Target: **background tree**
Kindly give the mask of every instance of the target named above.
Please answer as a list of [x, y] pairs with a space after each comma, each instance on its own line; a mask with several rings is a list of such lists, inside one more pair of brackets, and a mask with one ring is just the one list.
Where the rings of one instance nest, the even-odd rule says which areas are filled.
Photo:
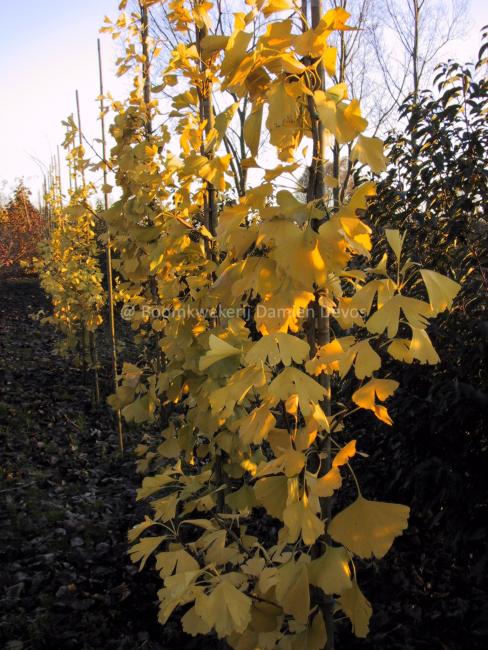
[[417, 99], [420, 87], [430, 81], [434, 69], [445, 46], [462, 35], [466, 28], [466, 18], [468, 6], [468, 0], [376, 0], [376, 14], [370, 31], [370, 35], [383, 81], [383, 92], [385, 88], [391, 100], [398, 107], [410, 92]]
[[21, 180], [5, 208], [0, 211], [0, 268], [16, 266], [21, 262], [30, 263], [36, 252], [37, 246], [45, 231], [46, 225], [42, 218], [40, 213], [32, 204], [30, 200], [30, 192], [25, 186]]
[[[391, 134], [387, 142], [390, 165], [386, 176], [377, 184], [377, 195], [368, 208], [368, 221], [380, 235], [383, 228], [400, 228], [407, 232], [404, 245], [407, 256], [417, 265], [435, 264], [439, 272], [452, 274], [462, 285], [455, 309], [447, 316], [440, 317], [430, 332], [441, 361], [433, 370], [420, 365], [401, 366], [392, 361], [389, 368], [402, 385], [392, 410], [396, 421], [402, 423], [394, 433], [371, 427], [359, 413], [353, 423], [377, 471], [369, 475], [371, 492], [386, 489], [388, 499], [405, 499], [412, 507], [410, 535], [399, 556], [389, 565], [388, 559], [381, 569], [363, 569], [362, 577], [372, 591], [382, 591], [382, 598], [369, 647], [379, 647], [394, 632], [402, 635], [401, 647], [422, 647], [427, 635], [448, 647], [463, 647], [469, 637], [470, 647], [481, 648], [487, 631], [483, 619], [483, 581], [488, 559], [483, 541], [488, 533], [485, 518], [487, 487], [486, 472], [488, 441], [483, 419], [488, 403], [488, 378], [487, 365], [488, 323], [486, 305], [488, 260], [486, 204], [488, 196], [486, 172], [488, 136], [486, 120], [487, 84], [484, 74], [487, 46], [485, 37], [477, 65], [444, 64], [437, 70], [435, 90], [419, 90], [416, 109], [407, 98], [399, 113], [407, 130]], [[391, 593], [383, 590], [384, 578], [399, 563], [409, 567]], [[402, 622], [390, 599], [400, 588], [404, 596]], [[406, 606], [407, 601], [419, 604], [415, 611]]]

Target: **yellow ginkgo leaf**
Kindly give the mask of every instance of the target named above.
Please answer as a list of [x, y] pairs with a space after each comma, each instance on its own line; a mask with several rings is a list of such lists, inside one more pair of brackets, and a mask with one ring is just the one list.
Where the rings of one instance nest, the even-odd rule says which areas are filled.
[[341, 95], [335, 95], [335, 89], [339, 86], [331, 88], [326, 92], [317, 90], [314, 94], [318, 114], [323, 125], [337, 140], [341, 145], [351, 141], [363, 131], [367, 128], [368, 122], [362, 117], [359, 103], [355, 98], [349, 103], [342, 101]]
[[247, 485], [243, 485], [240, 489], [226, 496], [225, 501], [232, 510], [241, 513], [249, 512], [253, 507], [257, 505], [257, 502], [254, 489]]
[[327, 269], [324, 257], [316, 233], [309, 227], [302, 229], [294, 223], [288, 221], [277, 225], [275, 221], [264, 224], [261, 231], [267, 244], [275, 244], [270, 256], [295, 284], [307, 290], [311, 289], [314, 283], [321, 285], [326, 281]]
[[199, 365], [200, 371], [203, 371], [215, 363], [231, 356], [239, 355], [241, 351], [213, 334], [211, 334], [209, 338], [209, 349], [204, 356], [200, 358]]
[[279, 165], [275, 167], [270, 169], [266, 169], [264, 177], [266, 181], [271, 181], [281, 175], [285, 173], [290, 173], [294, 171], [299, 167], [299, 163], [294, 163], [287, 165]]
[[273, 452], [277, 457], [285, 451], [293, 448], [292, 442], [292, 438], [289, 431], [286, 429], [275, 428], [268, 436], [268, 441]]
[[322, 650], [326, 647], [327, 635], [323, 616], [321, 611], [318, 611], [312, 621], [303, 632], [297, 634], [292, 638], [291, 645], [291, 650], [302, 650], [306, 648], [308, 650]]
[[409, 349], [409, 340], [401, 338], [394, 338], [388, 346], [387, 351], [393, 358], [399, 361], [405, 361], [411, 364], [412, 360]]
[[391, 425], [392, 421], [385, 407], [376, 403], [375, 397], [383, 401], [393, 394], [399, 386], [398, 382], [394, 380], [380, 379], [372, 379], [353, 394], [352, 397], [353, 402], [362, 408], [373, 411], [378, 418], [387, 424]]
[[395, 255], [398, 261], [400, 261], [402, 249], [406, 233], [405, 231], [402, 236], [399, 230], [393, 229], [385, 229], [385, 235], [389, 244]]
[[156, 404], [149, 393], [136, 400], [122, 409], [122, 414], [127, 421], [130, 422], [140, 423], [153, 420]]
[[131, 543], [135, 541], [142, 533], [143, 531], [152, 526], [156, 523], [146, 515], [143, 522], [131, 528], [128, 533], [128, 541]]
[[359, 495], [355, 502], [334, 517], [328, 528], [328, 534], [337, 542], [341, 544], [360, 557], [367, 559], [373, 556], [380, 559], [385, 555], [392, 545], [395, 538], [405, 530], [408, 524], [409, 508], [405, 505], [368, 500]]
[[182, 616], [181, 621], [182, 627], [185, 633], [195, 636], [199, 634], [207, 634], [210, 632], [211, 628], [210, 624], [205, 620], [196, 614], [195, 607], [193, 606]]
[[162, 487], [171, 484], [176, 480], [173, 477], [167, 474], [157, 474], [159, 475], [145, 477], [142, 484], [142, 487], [138, 489], [137, 494], [137, 500], [141, 500], [150, 496], [161, 489]]
[[313, 403], [319, 402], [325, 397], [326, 390], [323, 386], [301, 371], [296, 368], [291, 367], [287, 367], [278, 375], [273, 380], [269, 386], [269, 393], [279, 399], [286, 401], [290, 395], [297, 394], [302, 412], [306, 415], [311, 412]]
[[170, 575], [188, 571], [194, 571], [200, 568], [198, 563], [188, 552], [183, 549], [172, 551], [168, 551], [159, 553], [155, 556], [156, 560], [156, 568], [160, 573], [161, 577], [165, 578]]
[[340, 607], [351, 621], [354, 634], [360, 638], [364, 638], [368, 635], [369, 629], [369, 623], [372, 613], [372, 607], [359, 588], [356, 581], [354, 579], [351, 589], [343, 592], [338, 601]]
[[274, 474], [280, 472], [284, 472], [287, 477], [293, 477], [300, 473], [304, 466], [305, 462], [305, 457], [303, 453], [294, 449], [290, 446], [288, 449], [280, 450], [278, 452], [278, 457], [268, 462], [261, 465], [257, 471], [256, 476], [262, 476], [270, 474]]
[[283, 290], [277, 292], [267, 300], [257, 304], [255, 317], [258, 330], [263, 334], [270, 334], [278, 332], [287, 332], [289, 329], [294, 332], [298, 331], [300, 320], [304, 318], [304, 313], [309, 303], [313, 300], [314, 296], [312, 292], [293, 289]]
[[253, 109], [246, 119], [244, 125], [243, 131], [245, 142], [249, 148], [253, 157], [256, 157], [258, 154], [263, 113], [263, 104], [259, 104], [258, 106], [253, 107]]
[[212, 55], [221, 50], [225, 49], [229, 41], [229, 37], [220, 35], [206, 35], [200, 42], [200, 47], [202, 52], [203, 58], [207, 58]]
[[282, 332], [264, 336], [255, 343], [247, 353], [245, 357], [245, 361], [248, 365], [260, 361], [265, 362], [267, 359], [271, 365], [276, 365], [281, 362], [288, 367], [292, 361], [298, 364], [301, 363], [308, 357], [310, 348], [307, 342], [295, 336]]
[[294, 0], [266, 0], [266, 1], [261, 10], [266, 18], [267, 17], [272, 14], [280, 11], [289, 10], [294, 8]]
[[[380, 369], [381, 365], [381, 358], [371, 346], [369, 340], [365, 340], [356, 344], [350, 348], [350, 354], [356, 354], [356, 356], [354, 364], [355, 374], [358, 379], [363, 379], [366, 377], [372, 376], [374, 372]], [[340, 376], [344, 376], [342, 372]]]
[[228, 76], [237, 68], [244, 58], [245, 56], [248, 45], [252, 37], [252, 34], [241, 30], [234, 34], [229, 40], [227, 44], [224, 58], [221, 65], [221, 72], [223, 76]]
[[326, 71], [330, 77], [334, 76], [336, 71], [337, 53], [337, 48], [332, 46], [327, 46], [323, 51], [322, 58], [322, 62]]
[[411, 360], [416, 359], [421, 363], [436, 364], [440, 362], [440, 359], [426, 331], [422, 329], [412, 328], [412, 338], [408, 350], [408, 356], [407, 361], [411, 362]]
[[251, 620], [251, 599], [234, 586], [229, 580], [223, 579], [213, 590], [210, 595], [199, 594], [195, 601], [195, 613], [215, 630], [219, 639], [234, 633], [242, 634], [245, 631]]
[[340, 594], [352, 587], [351, 572], [349, 565], [350, 558], [348, 552], [343, 546], [335, 547], [327, 545], [325, 554], [308, 565], [308, 572], [310, 583], [315, 586], [320, 587], [327, 595]]
[[318, 478], [315, 476], [307, 473], [306, 478], [311, 495], [315, 497], [331, 497], [335, 490], [340, 488], [342, 484], [342, 478], [339, 470], [337, 467], [333, 467], [325, 474]]
[[245, 398], [249, 391], [254, 387], [261, 387], [266, 384], [266, 380], [262, 365], [252, 365], [237, 371], [229, 378], [226, 385], [210, 394], [209, 399], [213, 413], [222, 413], [222, 417], [231, 417], [236, 403], [241, 403]]
[[299, 87], [299, 82], [287, 83], [283, 82], [276, 82], [270, 85], [267, 93], [268, 105], [268, 114], [266, 122], [266, 126], [269, 131], [271, 145], [275, 146], [278, 150], [278, 157], [285, 162], [293, 162], [294, 158], [293, 154], [301, 139], [300, 114], [300, 106], [294, 93]]
[[458, 283], [443, 275], [431, 270], [421, 270], [421, 275], [427, 289], [428, 294], [431, 307], [434, 315], [451, 308], [454, 299], [458, 293], [461, 287]]
[[294, 394], [295, 395], [290, 395], [288, 398], [285, 402], [285, 408], [286, 412], [292, 415], [296, 416], [298, 412], [299, 402], [298, 395]]
[[371, 333], [381, 334], [386, 329], [389, 338], [394, 338], [398, 331], [400, 316], [400, 311], [403, 311], [409, 323], [412, 327], [422, 329], [426, 327], [429, 318], [433, 316], [432, 308], [429, 304], [417, 299], [397, 294], [388, 300], [375, 312], [370, 317], [366, 323], [367, 328]]
[[246, 444], [260, 444], [266, 437], [276, 424], [276, 420], [270, 410], [270, 403], [267, 401], [260, 406], [256, 408], [243, 418], [240, 421], [239, 431], [242, 442]]
[[177, 494], [174, 494], [158, 499], [152, 502], [152, 506], [154, 510], [154, 515], [155, 519], [160, 520], [166, 522], [174, 518], [176, 513], [176, 509], [179, 501]]
[[288, 541], [293, 544], [300, 535], [306, 545], [312, 545], [320, 535], [324, 534], [325, 525], [323, 521], [318, 517], [312, 508], [305, 493], [300, 501], [288, 505], [283, 512], [283, 520], [288, 529]]
[[214, 185], [217, 190], [221, 191], [225, 191], [225, 173], [231, 161], [231, 154], [227, 154], [223, 156], [217, 156], [209, 160], [199, 167], [198, 172], [201, 177]]
[[[276, 198], [279, 208], [278, 213], [288, 219], [295, 221], [301, 225], [305, 223], [311, 215], [311, 208], [305, 203], [299, 200], [288, 190], [281, 190], [276, 193]], [[269, 212], [274, 216], [276, 215], [276, 208]]]
[[275, 476], [262, 478], [256, 482], [254, 490], [257, 501], [262, 505], [271, 516], [281, 519], [283, 519], [283, 511], [286, 507], [288, 495], [288, 479], [284, 476]]
[[276, 599], [286, 613], [292, 615], [296, 621], [303, 624], [307, 622], [309, 614], [310, 606], [309, 579], [308, 581], [307, 567], [302, 556], [297, 562], [291, 560], [278, 569], [278, 578], [276, 586]]
[[356, 440], [352, 440], [344, 446], [336, 455], [333, 460], [332, 466], [335, 468], [339, 467], [347, 463], [351, 458], [355, 456], [356, 452]]
[[160, 606], [158, 618], [159, 622], [164, 625], [176, 607], [193, 599], [195, 595], [201, 588], [195, 587], [194, 583], [201, 571], [188, 571], [177, 575], [169, 576], [165, 579], [165, 587], [159, 591]]
[[354, 341], [354, 337], [344, 337], [342, 338], [337, 338], [319, 348], [314, 358], [306, 362], [305, 367], [308, 373], [317, 376], [324, 372], [331, 375], [335, 371], [340, 371], [342, 376], [346, 375], [354, 359], [354, 354], [348, 354], [348, 350]]
[[147, 537], [143, 538], [136, 544], [129, 548], [129, 552], [132, 562], [136, 563], [140, 561], [139, 571], [143, 569], [149, 556], [151, 555], [166, 538], [165, 536], [159, 536], [157, 537]]
[[384, 143], [380, 138], [374, 137], [367, 137], [360, 134], [351, 152], [351, 160], [358, 160], [363, 164], [367, 164], [374, 173], [380, 173], [386, 169], [386, 163], [387, 161], [384, 155]]
[[160, 456], [164, 458], [178, 458], [180, 454], [181, 450], [177, 439], [173, 437], [166, 439], [158, 448], [157, 451]]
[[214, 129], [216, 134], [213, 138], [208, 138], [205, 144], [206, 152], [217, 149], [225, 136], [227, 130], [236, 112], [238, 105], [236, 101], [226, 109], [215, 117]]

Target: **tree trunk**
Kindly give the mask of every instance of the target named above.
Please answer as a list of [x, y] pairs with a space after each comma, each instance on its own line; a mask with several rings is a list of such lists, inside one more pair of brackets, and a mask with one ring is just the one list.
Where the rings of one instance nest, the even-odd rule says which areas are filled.
[[[320, 201], [324, 196], [325, 150], [325, 130], [318, 116], [313, 99], [309, 97], [309, 108], [313, 139], [313, 154], [314, 158], [307, 196], [309, 200]], [[330, 342], [330, 319], [327, 307], [320, 304], [321, 299], [327, 298], [327, 291], [319, 288], [316, 292], [314, 304], [314, 312], [313, 327], [309, 329], [309, 337], [313, 338], [311, 353], [315, 354], [317, 347], [322, 346]], [[334, 650], [334, 643], [333, 598], [324, 598], [321, 607], [327, 634], [326, 650]], [[331, 415], [331, 391], [330, 376], [324, 372], [319, 379], [326, 392], [326, 396], [321, 405], [328, 419]], [[326, 458], [320, 470], [321, 476], [331, 469], [331, 446], [330, 435], [325, 438], [320, 441], [318, 451], [325, 452]], [[322, 13], [321, 0], [310, 0], [311, 27], [315, 28], [319, 23]], [[329, 523], [331, 516], [331, 509], [332, 503], [330, 498], [322, 498], [321, 503], [322, 517]], [[325, 90], [325, 72], [323, 64], [319, 64], [317, 68], [319, 87]], [[323, 553], [320, 543], [316, 543], [312, 549], [312, 557], [318, 557]], [[306, 1], [301, 6], [306, 9]], [[308, 17], [304, 10], [304, 19]], [[315, 228], [320, 224], [316, 223]]]
[[[110, 337], [110, 345], [112, 368], [112, 379], [114, 394], [117, 390], [118, 382], [117, 354], [115, 324], [115, 307], [113, 293], [112, 247], [110, 236], [107, 233], [106, 256], [107, 288], [108, 292], [109, 327]], [[100, 100], [101, 137], [102, 141], [104, 207], [107, 211], [109, 206], [107, 188], [106, 134], [105, 127], [105, 109], [103, 96], [104, 92], [102, 63], [100, 39], [97, 39], [99, 70]], [[120, 452], [123, 453], [124, 449], [124, 438], [121, 413], [120, 409], [116, 409], [116, 422]]]

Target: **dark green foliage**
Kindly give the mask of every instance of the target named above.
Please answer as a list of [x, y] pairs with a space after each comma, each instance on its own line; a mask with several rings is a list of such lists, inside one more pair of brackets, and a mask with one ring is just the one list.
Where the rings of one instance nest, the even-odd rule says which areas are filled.
[[[485, 414], [488, 410], [488, 322], [487, 303], [488, 273], [487, 172], [488, 124], [486, 120], [488, 105], [485, 53], [488, 43], [481, 50], [478, 65], [462, 65], [452, 62], [439, 67], [434, 90], [421, 92], [416, 105], [409, 98], [401, 108], [403, 132], [390, 135], [387, 143], [390, 161], [386, 177], [380, 181], [368, 215], [374, 231], [381, 236], [385, 227], [407, 231], [403, 254], [422, 266], [449, 276], [463, 285], [452, 312], [438, 318], [428, 331], [442, 362], [433, 368], [416, 364], [409, 367], [391, 360], [389, 369], [402, 386], [390, 403], [395, 426], [391, 430], [358, 413], [352, 434], [359, 437], [359, 447], [374, 456], [360, 472], [369, 497], [379, 496], [411, 505], [412, 513], [409, 529], [387, 571], [397, 574], [398, 589], [404, 596], [403, 612], [395, 612], [387, 593], [373, 618], [372, 647], [388, 647], [389, 634], [395, 629], [395, 639], [405, 633], [399, 647], [482, 648], [488, 636], [487, 586], [485, 580], [488, 558], [486, 547], [488, 512], [487, 485], [488, 440]], [[385, 582], [372, 568], [365, 570], [365, 594], [381, 593]], [[425, 289], [418, 283], [419, 297], [425, 298]], [[368, 477], [368, 466], [381, 469]]]

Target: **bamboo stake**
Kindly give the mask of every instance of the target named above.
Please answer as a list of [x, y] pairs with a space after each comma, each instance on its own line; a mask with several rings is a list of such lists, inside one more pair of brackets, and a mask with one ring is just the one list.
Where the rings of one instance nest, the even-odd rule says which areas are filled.
[[[90, 361], [93, 374], [93, 380], [94, 400], [95, 406], [99, 406], [100, 398], [99, 379], [97, 354], [96, 347], [96, 342], [93, 331], [89, 331], [88, 335], [89, 343]], [[83, 137], [81, 121], [81, 116], [79, 96], [78, 90], [76, 90], [76, 101], [78, 125], [79, 144], [80, 148], [83, 146]], [[82, 188], [86, 189], [86, 181], [84, 168], [82, 166], [81, 171]], [[85, 325], [83, 323], [83, 330], [85, 329]]]
[[[109, 324], [111, 352], [113, 388], [115, 393], [118, 386], [117, 354], [115, 324], [115, 309], [113, 291], [112, 248], [110, 236], [107, 231], [106, 258], [108, 297]], [[100, 100], [100, 114], [103, 164], [103, 182], [104, 208], [108, 211], [109, 204], [107, 188], [106, 142], [104, 94], [102, 60], [100, 39], [97, 39], [98, 58], [99, 68]], [[121, 413], [120, 409], [116, 409], [116, 416], [117, 428], [120, 452], [124, 453], [124, 438]]]
[[94, 373], [93, 378], [94, 403], [97, 408], [100, 404], [100, 389], [98, 371], [98, 355], [96, 345], [96, 339], [95, 332], [89, 330], [89, 342], [90, 356], [92, 368]]
[[61, 170], [60, 149], [59, 145], [57, 145], [57, 155], [58, 183], [59, 193], [60, 203], [62, 206], [62, 189]]
[[83, 384], [86, 384], [87, 374], [86, 351], [86, 330], [84, 320], [81, 323], [81, 345], [82, 367], [82, 376]]
[[[68, 169], [69, 187], [70, 193], [71, 191], [72, 193], [74, 180], [73, 177], [72, 160], [68, 157], [67, 161], [68, 163]], [[68, 152], [68, 156], [70, 155], [71, 149], [71, 148], [68, 142], [67, 148]]]
[[[83, 146], [83, 140], [81, 120], [81, 114], [80, 107], [79, 94], [78, 90], [75, 91], [76, 99], [77, 116], [78, 124], [78, 129], [79, 145], [81, 149]], [[82, 167], [81, 172], [82, 184], [83, 190], [86, 185], [84, 169]]]

